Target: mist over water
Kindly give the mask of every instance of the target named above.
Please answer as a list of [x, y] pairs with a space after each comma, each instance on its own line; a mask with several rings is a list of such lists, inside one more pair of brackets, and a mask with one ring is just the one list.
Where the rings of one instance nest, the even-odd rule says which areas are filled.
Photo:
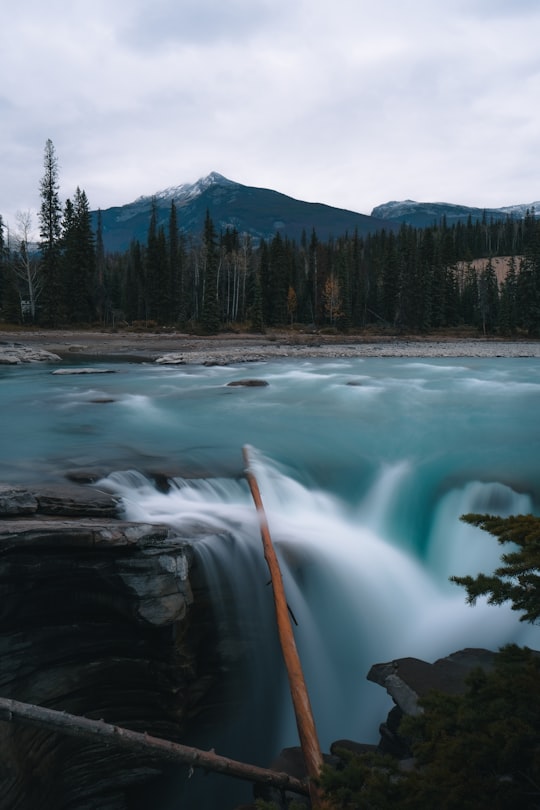
[[[412, 655], [431, 661], [467, 646], [497, 647], [512, 640], [538, 647], [536, 631], [522, 624], [510, 609], [466, 605], [463, 591], [447, 581], [449, 576], [490, 570], [498, 563], [500, 548], [492, 537], [458, 520], [465, 512], [538, 513], [540, 494], [538, 486], [540, 367], [535, 359], [469, 359], [420, 360], [370, 359], [261, 362], [247, 366], [166, 368], [149, 365], [112, 365], [117, 374], [82, 377], [55, 376], [43, 368], [0, 370], [0, 389], [4, 414], [1, 427], [3, 479], [13, 482], [58, 476], [77, 467], [101, 465], [107, 474], [100, 483], [123, 496], [127, 518], [166, 522], [173, 527], [204, 529], [194, 548], [215, 602], [226, 666], [234, 686], [235, 666], [242, 670], [242, 692], [230, 716], [186, 742], [212, 748], [224, 755], [264, 765], [282, 748], [298, 742], [275, 632], [272, 596], [255, 511], [243, 473], [242, 446], [250, 445], [271, 532], [282, 566], [289, 604], [296, 620], [295, 633], [323, 750], [340, 737], [374, 742], [391, 703], [382, 689], [365, 680], [371, 664]], [[195, 776], [190, 784], [173, 787], [174, 796], [160, 798], [164, 810], [181, 797], [190, 810], [213, 807], [212, 790], [218, 789], [223, 809], [249, 799], [251, 789], [227, 779]], [[169, 493], [157, 492], [149, 474], [158, 470], [174, 478]], [[264, 377], [268, 387], [227, 387], [228, 381]]]

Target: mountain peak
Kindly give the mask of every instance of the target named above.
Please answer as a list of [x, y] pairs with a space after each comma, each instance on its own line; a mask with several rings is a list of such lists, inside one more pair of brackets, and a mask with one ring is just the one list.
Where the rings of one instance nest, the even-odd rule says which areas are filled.
[[216, 185], [223, 186], [233, 186], [237, 184], [215, 171], [211, 171], [207, 176], [200, 178], [193, 183], [185, 183], [167, 188], [156, 192], [151, 195], [145, 195], [138, 198], [135, 202], [140, 202], [153, 199], [160, 200], [172, 200], [180, 202], [186, 202], [198, 196], [212, 186]]

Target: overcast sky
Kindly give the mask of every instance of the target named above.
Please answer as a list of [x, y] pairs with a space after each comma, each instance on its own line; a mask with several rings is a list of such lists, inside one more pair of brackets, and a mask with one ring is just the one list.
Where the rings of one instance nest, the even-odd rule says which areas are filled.
[[540, 0], [276, 0], [26, 0], [3, 7], [0, 35], [0, 215], [13, 224], [16, 211], [37, 210], [45, 142], [50, 137], [57, 152], [62, 201], [80, 187], [86, 191], [91, 207], [104, 209], [216, 171], [242, 184], [271, 188], [295, 197], [367, 213], [382, 202], [407, 198], [494, 207], [540, 199]]

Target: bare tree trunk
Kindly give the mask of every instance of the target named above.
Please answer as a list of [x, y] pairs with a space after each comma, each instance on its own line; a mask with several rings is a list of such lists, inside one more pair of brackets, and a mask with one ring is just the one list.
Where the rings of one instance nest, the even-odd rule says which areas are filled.
[[246, 468], [246, 475], [258, 514], [265, 557], [271, 576], [279, 638], [287, 670], [290, 688], [302, 750], [308, 775], [310, 779], [310, 794], [313, 810], [321, 808], [321, 803], [317, 783], [323, 760], [308, 693], [294, 637], [279, 563], [272, 542], [257, 481], [250, 468], [249, 449], [245, 445], [243, 452]]
[[52, 731], [89, 739], [101, 738], [104, 745], [114, 745], [170, 762], [186, 764], [195, 767], [217, 772], [251, 782], [263, 784], [304, 795], [310, 795], [307, 784], [285, 773], [281, 773], [247, 764], [215, 754], [213, 750], [205, 751], [126, 729], [121, 727], [75, 715], [9, 699], [0, 698], [0, 720], [9, 721], [20, 721]]

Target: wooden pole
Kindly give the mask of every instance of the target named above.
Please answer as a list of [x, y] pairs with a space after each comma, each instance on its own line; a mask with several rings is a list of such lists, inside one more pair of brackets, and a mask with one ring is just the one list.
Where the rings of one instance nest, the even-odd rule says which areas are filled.
[[191, 766], [221, 773], [247, 781], [259, 783], [309, 796], [309, 789], [306, 783], [287, 774], [274, 771], [247, 764], [218, 755], [212, 751], [205, 751], [106, 723], [102, 720], [97, 721], [88, 718], [0, 697], [0, 721], [21, 721], [50, 731], [63, 733], [81, 738], [89, 738], [95, 740], [97, 736], [106, 744], [117, 746], [170, 762], [186, 764]]
[[323, 760], [306, 685], [293, 633], [280, 567], [271, 538], [258, 484], [250, 465], [249, 448], [244, 445], [243, 454], [246, 467], [245, 473], [258, 514], [265, 558], [271, 575], [279, 639], [286, 667], [300, 741], [308, 775], [310, 779], [310, 792], [312, 808], [321, 808], [321, 803], [316, 783], [319, 776]]

